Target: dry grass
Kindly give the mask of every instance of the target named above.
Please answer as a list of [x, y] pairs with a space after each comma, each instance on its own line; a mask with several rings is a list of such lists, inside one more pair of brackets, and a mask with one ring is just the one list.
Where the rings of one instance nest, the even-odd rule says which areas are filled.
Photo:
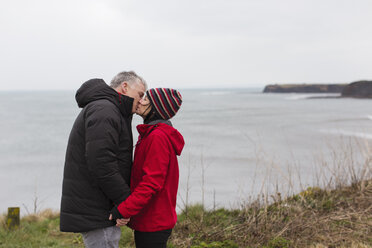
[[[283, 185], [275, 185], [270, 192], [268, 185], [272, 182], [270, 175], [262, 182], [261, 192], [257, 198], [251, 198], [247, 201], [243, 201], [241, 208], [237, 210], [228, 210], [222, 209], [210, 211], [204, 209], [203, 205], [187, 206], [182, 213], [171, 237], [171, 244], [175, 247], [210, 248], [221, 247], [227, 248], [246, 247], [280, 248], [291, 247], [372, 247], [372, 150], [368, 141], [348, 139], [335, 146], [330, 146], [331, 158], [327, 160], [322, 153], [318, 153], [315, 170], [316, 176], [312, 187], [305, 188], [302, 182], [297, 163], [286, 171], [279, 171], [283, 178]], [[258, 149], [257, 158], [258, 163], [265, 158], [268, 158], [267, 154]], [[273, 158], [273, 162], [268, 164], [276, 169], [281, 169], [275, 163]], [[296, 188], [300, 188], [301, 192], [296, 195]], [[272, 172], [272, 168], [267, 169], [268, 173]]]
[[6, 224], [6, 219], [7, 215], [5, 214], [1, 214], [0, 217], [0, 224], [1, 226], [5, 226]]
[[[351, 245], [345, 246], [340, 246], [340, 248], [370, 248], [371, 246], [363, 244], [364, 243], [352, 243]], [[311, 246], [311, 248], [327, 248], [330, 246], [326, 246], [321, 244], [316, 244], [318, 245]]]
[[38, 222], [51, 219], [55, 219], [59, 217], [59, 211], [51, 210], [53, 209], [46, 209], [41, 211], [40, 211], [37, 213], [28, 215], [24, 217], [23, 217], [21, 221], [34, 222]]
[[265, 208], [258, 202], [252, 204], [243, 210], [237, 211], [218, 210], [208, 212], [199, 207], [199, 210], [189, 210], [189, 216], [180, 216], [181, 220], [177, 225], [172, 236], [172, 243], [177, 247], [189, 247], [202, 241], [211, 243], [229, 240], [241, 247], [294, 247], [372, 247], [372, 179], [347, 187], [330, 191], [312, 188], [285, 200], [276, 202]]

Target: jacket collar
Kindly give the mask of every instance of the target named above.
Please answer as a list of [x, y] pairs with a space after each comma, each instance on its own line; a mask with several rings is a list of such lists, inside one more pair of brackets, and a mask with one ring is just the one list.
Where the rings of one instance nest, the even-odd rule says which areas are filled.
[[84, 107], [91, 102], [102, 99], [108, 100], [118, 107], [122, 115], [126, 117], [132, 117], [132, 108], [134, 99], [125, 95], [121, 94], [109, 86], [101, 79], [91, 79], [84, 83], [77, 91], [75, 97], [79, 107], [83, 108]]
[[121, 94], [122, 93], [117, 92], [119, 100], [119, 108], [123, 116], [128, 117], [133, 117], [132, 110], [134, 99], [125, 95]]

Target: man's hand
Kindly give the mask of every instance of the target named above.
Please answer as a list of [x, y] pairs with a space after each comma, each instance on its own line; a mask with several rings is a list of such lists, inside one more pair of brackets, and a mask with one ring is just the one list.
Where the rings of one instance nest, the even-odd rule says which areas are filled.
[[[116, 226], [120, 227], [123, 226], [127, 225], [127, 224], [130, 220], [130, 218], [126, 219], [122, 218], [123, 219], [116, 219], [116, 224], [117, 222]], [[112, 220], [112, 214], [110, 214], [109, 219], [110, 220]]]

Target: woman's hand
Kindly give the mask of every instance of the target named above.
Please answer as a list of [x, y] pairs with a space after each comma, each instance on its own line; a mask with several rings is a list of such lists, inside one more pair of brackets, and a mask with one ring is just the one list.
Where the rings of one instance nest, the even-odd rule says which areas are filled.
[[115, 225], [119, 227], [123, 226], [127, 225], [127, 224], [130, 220], [130, 218], [126, 219], [117, 219], [116, 222], [117, 224]]
[[[116, 224], [117, 222], [116, 226], [120, 227], [123, 226], [127, 225], [127, 224], [130, 220], [130, 218], [127, 219], [123, 218], [121, 219], [116, 219]], [[110, 220], [112, 220], [112, 214], [110, 214], [109, 219]]]

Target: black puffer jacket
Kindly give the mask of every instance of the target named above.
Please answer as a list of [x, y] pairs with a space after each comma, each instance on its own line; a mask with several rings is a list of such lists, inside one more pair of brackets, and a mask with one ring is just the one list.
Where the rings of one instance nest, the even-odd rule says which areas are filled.
[[133, 98], [120, 94], [110, 87], [102, 79], [92, 79], [82, 85], [75, 95], [79, 107], [83, 108], [76, 120], [71, 131], [66, 152], [61, 205], [60, 224], [61, 231], [70, 232], [84, 232], [114, 225], [115, 223], [107, 219], [114, 204], [118, 204], [125, 200], [130, 194], [129, 186], [132, 161], [133, 140], [131, 127]]

